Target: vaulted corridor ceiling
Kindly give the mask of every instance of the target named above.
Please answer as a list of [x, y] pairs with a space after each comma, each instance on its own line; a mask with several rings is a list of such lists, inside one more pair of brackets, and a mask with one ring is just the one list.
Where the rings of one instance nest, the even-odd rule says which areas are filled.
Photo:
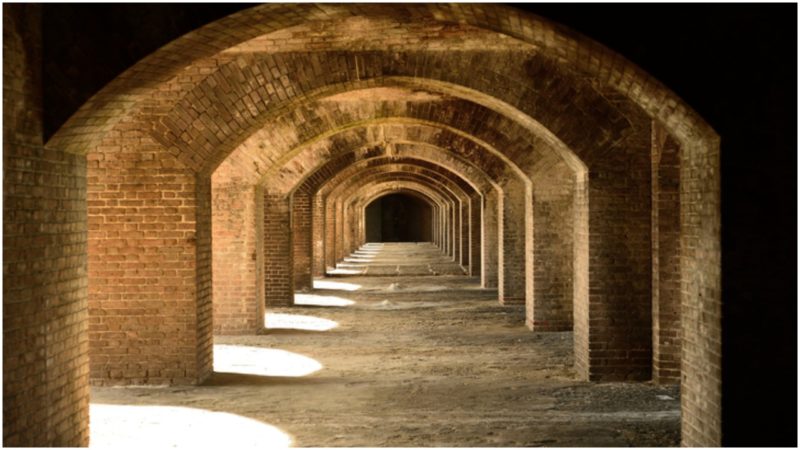
[[[578, 383], [650, 381], [661, 386], [680, 386], [680, 443], [717, 446], [724, 442], [724, 348], [720, 136], [693, 108], [666, 86], [613, 50], [547, 19], [510, 6], [470, 4], [273, 4], [248, 7], [176, 37], [114, 77], [82, 105], [80, 91], [70, 91], [78, 109], [47, 107], [53, 89], [40, 81], [51, 69], [52, 41], [43, 40], [42, 24], [60, 23], [37, 6], [4, 6], [4, 161], [4, 405], [14, 418], [4, 422], [4, 443], [24, 445], [87, 444], [89, 386], [164, 385], [194, 385], [218, 381], [220, 357], [214, 342], [237, 342], [229, 336], [254, 336], [249, 356], [270, 342], [261, 338], [271, 312], [290, 312], [328, 276], [433, 276], [466, 280], [501, 308], [519, 312], [517, 327], [535, 336], [569, 336], [569, 377]], [[412, 243], [393, 254], [391, 245], [371, 245], [370, 206], [385, 203], [392, 225], [409, 231], [408, 219], [417, 222]], [[497, 445], [531, 444], [511, 438]], [[676, 443], [636, 439], [634, 444]], [[386, 200], [405, 195], [402, 206]], [[379, 241], [399, 233], [382, 231]]]

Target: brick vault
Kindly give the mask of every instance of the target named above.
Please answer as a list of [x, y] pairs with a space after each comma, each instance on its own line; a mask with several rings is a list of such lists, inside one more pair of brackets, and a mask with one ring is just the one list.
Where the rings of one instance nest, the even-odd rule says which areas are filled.
[[182, 36], [135, 64], [100, 90], [45, 141], [42, 134], [40, 9], [22, 5], [4, 5], [4, 440], [7, 445], [87, 445], [89, 385], [201, 384], [211, 373], [213, 335], [255, 334], [264, 327], [264, 310], [293, 305], [295, 292], [312, 288], [314, 280], [367, 241], [366, 207], [377, 199], [401, 192], [429, 207], [430, 240], [486, 288], [496, 288], [499, 304], [525, 306], [527, 328], [539, 332], [573, 331], [575, 372], [587, 381], [649, 380], [680, 384], [682, 444], [693, 446], [721, 445], [721, 397], [720, 176], [719, 137], [709, 125], [669, 89], [612, 50], [535, 15], [498, 5], [351, 5], [275, 4], [250, 7]]

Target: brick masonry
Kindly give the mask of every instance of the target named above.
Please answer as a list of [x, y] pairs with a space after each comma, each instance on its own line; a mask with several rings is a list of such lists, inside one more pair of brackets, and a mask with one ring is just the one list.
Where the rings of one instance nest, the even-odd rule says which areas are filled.
[[676, 141], [670, 137], [660, 125], [654, 122], [652, 138], [652, 242], [653, 288], [652, 292], [653, 318], [653, 380], [660, 383], [671, 384], [680, 383], [681, 330], [680, 312], [680, 276], [680, 149]]
[[39, 5], [7, 4], [3, 6], [3, 179], [3, 447], [87, 446], [89, 439], [89, 358], [86, 262], [87, 243], [86, 188], [86, 156], [43, 147], [42, 133], [41, 38], [41, 10]]
[[[264, 222], [240, 230], [247, 244], [258, 248], [243, 274], [257, 310], [262, 289], [265, 304], [291, 304], [294, 288], [320, 269], [314, 251], [324, 252], [324, 265], [333, 265], [363, 240], [362, 207], [373, 197], [398, 189], [412, 189], [434, 204], [436, 244], [455, 259], [465, 262], [467, 193], [431, 176], [361, 184], [312, 198], [313, 190], [291, 197], [307, 175], [345, 154], [377, 142], [440, 165], [474, 183], [484, 179], [480, 240], [481, 274], [484, 286], [497, 286], [502, 303], [526, 303], [531, 327], [556, 322], [567, 328], [571, 291], [576, 367], [582, 378], [596, 380], [674, 378], [676, 349], [666, 339], [680, 329], [683, 445], [716, 445], [721, 443], [719, 139], [706, 123], [664, 86], [606, 48], [536, 17], [497, 5], [261, 5], [227, 17], [162, 48], [110, 83], [68, 121], [43, 148], [40, 127], [39, 84], [36, 13], [4, 14], [4, 74], [5, 233], [4, 286], [4, 297], [6, 342], [32, 338], [40, 353], [20, 358], [4, 346], [4, 387], [37, 400], [22, 402], [4, 392], [6, 416], [25, 418], [4, 424], [4, 436], [17, 443], [34, 442], [30, 429], [44, 428], [47, 442], [81, 443], [85, 436], [86, 375], [99, 384], [197, 383], [210, 373], [213, 313], [226, 266], [215, 268], [215, 243], [213, 205], [234, 201], [234, 191], [216, 191], [210, 175], [223, 163], [233, 166], [255, 201], [241, 212]], [[314, 217], [325, 217], [322, 245], [315, 237]], [[24, 252], [39, 245], [47, 251], [47, 263]], [[51, 352], [55, 366], [43, 373], [41, 359]], [[58, 189], [37, 184], [40, 178], [59, 179]], [[560, 172], [575, 185], [559, 184], [553, 174]], [[658, 126], [669, 139], [655, 147]], [[673, 319], [679, 285], [680, 324]], [[72, 393], [51, 401], [47, 390]], [[46, 389], [27, 384], [30, 377], [45, 382]], [[475, 75], [474, 67], [493, 67], [491, 73]], [[681, 225], [675, 232], [675, 192]], [[37, 402], [54, 406], [26, 409]], [[292, 217], [295, 201], [302, 216]]]

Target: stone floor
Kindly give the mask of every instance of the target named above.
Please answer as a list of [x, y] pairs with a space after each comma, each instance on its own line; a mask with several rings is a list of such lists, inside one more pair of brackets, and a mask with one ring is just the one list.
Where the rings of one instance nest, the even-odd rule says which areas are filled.
[[680, 432], [679, 388], [645, 383], [590, 383], [577, 381], [572, 370], [571, 333], [532, 333], [524, 327], [524, 307], [504, 307], [496, 303], [496, 291], [480, 289], [478, 279], [462, 276], [440, 275], [408, 276], [366, 276], [375, 266], [430, 267], [448, 262], [420, 243], [406, 245], [406, 259], [400, 244], [365, 247], [344, 264], [363, 264], [357, 276], [316, 279], [314, 291], [297, 295], [295, 307], [269, 309], [263, 335], [215, 338], [215, 374], [201, 386], [98, 388], [92, 389], [91, 428], [92, 446], [253, 447], [298, 446], [330, 447], [637, 446], [677, 446]]
[[327, 272], [328, 276], [345, 276], [364, 275], [368, 276], [439, 275], [464, 275], [465, 271], [462, 267], [451, 259], [442, 254], [440, 250], [431, 243], [368, 243], [363, 246]]

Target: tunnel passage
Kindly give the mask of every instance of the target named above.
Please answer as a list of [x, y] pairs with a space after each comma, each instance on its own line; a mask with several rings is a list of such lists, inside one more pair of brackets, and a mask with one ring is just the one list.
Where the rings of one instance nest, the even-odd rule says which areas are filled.
[[432, 238], [432, 213], [430, 205], [422, 200], [408, 194], [389, 194], [373, 201], [365, 209], [366, 231], [367, 242], [429, 242]]
[[[14, 144], [3, 148], [15, 168], [3, 178], [10, 259], [4, 260], [4, 343], [4, 408], [15, 421], [4, 421], [4, 443], [88, 443], [88, 385], [194, 385], [213, 377], [215, 331], [257, 334], [263, 329], [263, 310], [294, 306], [298, 280], [314, 290], [311, 261], [339, 263], [365, 244], [364, 208], [376, 197], [393, 189], [412, 189], [430, 199], [432, 251], [452, 265], [481, 271], [482, 288], [497, 287], [496, 302], [518, 309], [517, 325], [537, 331], [573, 331], [575, 376], [582, 381], [650, 380], [655, 370], [660, 378], [681, 383], [683, 445], [717, 445], [720, 441], [719, 136], [681, 100], [634, 65], [604, 47], [534, 16], [506, 7], [471, 5], [260, 5], [211, 24], [163, 47], [115, 79], [81, 108], [46, 143], [42, 141], [39, 48], [36, 43], [37, 10], [19, 10], [4, 19], [11, 72], [3, 87], [18, 108], [4, 110]], [[383, 171], [359, 161], [377, 157], [398, 158]], [[475, 76], [474, 67], [492, 67], [491, 76]], [[31, 120], [13, 120], [21, 111], [32, 111]], [[50, 179], [59, 186], [31, 186]], [[402, 275], [400, 263], [386, 270]]]

